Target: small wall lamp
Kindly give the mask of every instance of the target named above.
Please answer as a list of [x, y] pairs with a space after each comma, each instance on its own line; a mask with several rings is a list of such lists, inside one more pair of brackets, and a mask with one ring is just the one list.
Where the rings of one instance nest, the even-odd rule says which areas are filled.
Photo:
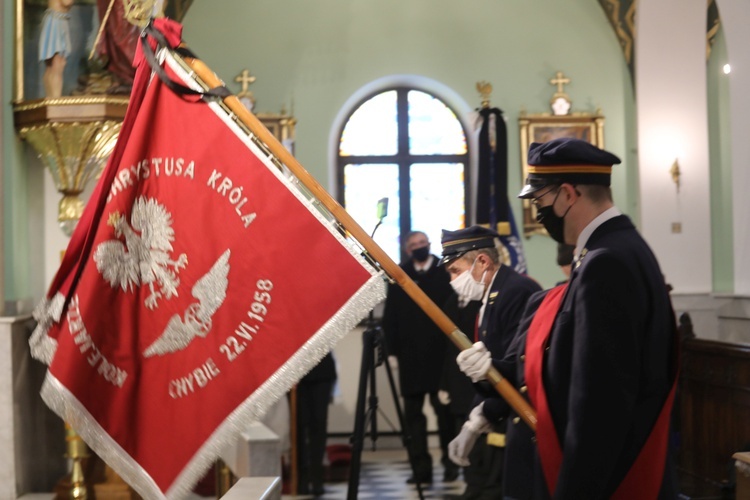
[[670, 169], [670, 173], [672, 177], [673, 182], [675, 183], [677, 192], [679, 192], [680, 184], [680, 177], [681, 173], [677, 157], [675, 159]]

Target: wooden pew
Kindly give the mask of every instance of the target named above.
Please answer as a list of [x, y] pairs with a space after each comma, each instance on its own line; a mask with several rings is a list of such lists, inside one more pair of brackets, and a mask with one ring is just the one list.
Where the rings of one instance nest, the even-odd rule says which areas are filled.
[[680, 318], [683, 332], [680, 385], [675, 408], [675, 424], [678, 470], [682, 492], [690, 497], [700, 494], [713, 493], [719, 498], [733, 498], [735, 483], [735, 466], [733, 454], [737, 452], [750, 451], [750, 344], [734, 344], [694, 338], [685, 326], [685, 318]]

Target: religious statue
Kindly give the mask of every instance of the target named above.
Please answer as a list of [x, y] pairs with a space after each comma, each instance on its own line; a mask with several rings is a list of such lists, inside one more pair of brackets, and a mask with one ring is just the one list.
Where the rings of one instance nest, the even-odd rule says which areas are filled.
[[69, 24], [70, 17], [69, 13], [74, 0], [48, 0], [48, 7], [44, 14], [39, 45], [39, 61], [45, 63], [45, 70], [42, 78], [45, 95], [48, 99], [62, 96], [63, 80], [63, 74], [67, 59], [71, 51]]
[[122, 0], [96, 0], [100, 24], [100, 34], [95, 45], [95, 50], [101, 59], [105, 61], [105, 69], [114, 76], [116, 83], [107, 93], [129, 94], [132, 86], [135, 73], [135, 69], [132, 65], [140, 29], [128, 21], [125, 16], [125, 8]]

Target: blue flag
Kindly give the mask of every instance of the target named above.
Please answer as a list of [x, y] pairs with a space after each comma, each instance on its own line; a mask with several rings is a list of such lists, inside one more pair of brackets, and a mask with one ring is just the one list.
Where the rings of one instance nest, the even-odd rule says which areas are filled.
[[527, 274], [527, 267], [520, 238], [509, 201], [507, 185], [507, 132], [504, 118], [501, 110], [487, 106], [479, 111], [482, 121], [479, 140], [479, 162], [476, 195], [477, 199], [476, 210], [476, 223], [488, 226], [496, 230], [501, 236], [501, 242], [504, 247], [501, 257], [504, 263], [520, 273]]

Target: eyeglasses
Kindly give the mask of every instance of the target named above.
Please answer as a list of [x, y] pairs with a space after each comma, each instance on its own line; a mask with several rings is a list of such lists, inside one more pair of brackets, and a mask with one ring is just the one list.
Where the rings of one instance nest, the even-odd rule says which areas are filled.
[[554, 186], [539, 196], [531, 199], [531, 204], [536, 208], [540, 208], [540, 200], [548, 194], [557, 189], [558, 191], [560, 188], [560, 186]]

